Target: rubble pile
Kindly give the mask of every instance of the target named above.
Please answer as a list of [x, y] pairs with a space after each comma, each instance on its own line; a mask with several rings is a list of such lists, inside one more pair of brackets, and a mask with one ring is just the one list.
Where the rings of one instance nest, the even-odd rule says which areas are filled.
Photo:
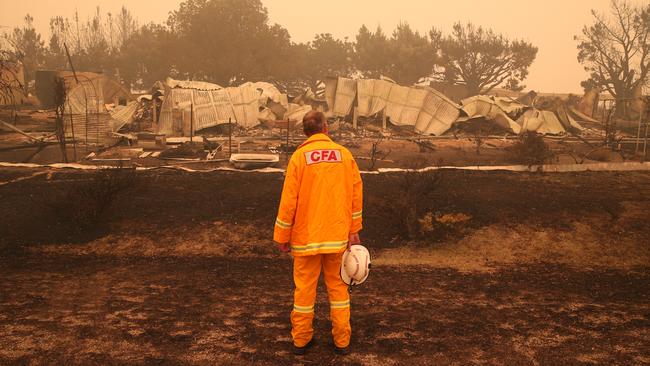
[[519, 134], [525, 131], [533, 131], [543, 134], [559, 135], [584, 130], [577, 120], [592, 120], [574, 108], [567, 107], [565, 102], [558, 99], [550, 105], [546, 104], [539, 109], [536, 107], [537, 97], [535, 93], [530, 93], [519, 100], [507, 97], [479, 95], [463, 99], [459, 105], [431, 87], [421, 86], [408, 87], [399, 85], [388, 79], [363, 79], [357, 80], [338, 77], [327, 79], [325, 93], [331, 117], [344, 118], [353, 113], [362, 118], [382, 114], [395, 126], [412, 126], [417, 134], [440, 136], [447, 132], [454, 124], [468, 122], [479, 119], [485, 119], [514, 134]]
[[280, 120], [301, 121], [305, 114], [312, 109], [311, 105], [304, 104], [290, 103], [286, 94], [282, 94], [274, 85], [264, 82], [249, 82], [236, 87], [230, 87], [224, 88], [218, 85], [204, 82], [180, 81], [168, 78], [164, 86], [164, 101], [162, 105], [157, 132], [173, 136], [189, 136], [192, 132], [229, 123], [236, 123], [246, 129], [254, 127], [263, 122]]

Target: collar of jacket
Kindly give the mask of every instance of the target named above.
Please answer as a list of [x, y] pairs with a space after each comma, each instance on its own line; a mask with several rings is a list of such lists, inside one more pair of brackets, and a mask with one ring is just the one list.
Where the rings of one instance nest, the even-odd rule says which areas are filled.
[[299, 148], [301, 148], [311, 143], [319, 141], [323, 141], [332, 142], [331, 138], [325, 134], [323, 133], [318, 133], [309, 137], [304, 143], [299, 146]]

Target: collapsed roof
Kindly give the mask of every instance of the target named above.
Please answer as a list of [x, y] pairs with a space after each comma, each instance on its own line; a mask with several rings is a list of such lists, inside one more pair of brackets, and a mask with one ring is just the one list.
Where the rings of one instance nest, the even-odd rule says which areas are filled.
[[451, 128], [454, 123], [466, 122], [475, 119], [482, 118], [516, 134], [526, 130], [531, 130], [546, 134], [563, 134], [570, 129], [583, 129], [575, 119], [581, 118], [563, 104], [552, 110], [538, 111], [533, 106], [511, 98], [480, 95], [463, 99], [460, 106], [438, 91], [430, 87], [415, 86], [411, 87], [402, 86], [388, 80], [366, 79], [337, 78], [328, 78], [325, 82], [325, 95], [332, 117], [346, 117], [356, 105], [358, 116], [369, 117], [384, 112], [392, 124], [399, 126], [413, 126], [417, 133], [428, 135], [442, 135]]
[[304, 115], [310, 110], [312, 106], [302, 106], [289, 103], [286, 94], [282, 94], [274, 85], [266, 82], [248, 82], [237, 87], [230, 87], [224, 88], [218, 85], [205, 82], [185, 81], [180, 81], [168, 78], [165, 84], [165, 97], [161, 111], [158, 128], [158, 132], [170, 135], [183, 134], [183, 115], [187, 115], [192, 121], [194, 131], [216, 126], [222, 124], [231, 122], [236, 123], [245, 128], [250, 128], [258, 125], [261, 119], [274, 119], [281, 118], [301, 121]]
[[460, 115], [460, 107], [448, 98], [434, 89], [426, 87], [405, 87], [386, 80], [373, 79], [357, 80], [342, 78], [328, 79], [326, 83], [326, 99], [334, 117], [343, 117], [349, 114], [355, 102], [358, 106], [358, 112], [360, 116], [368, 117], [384, 111], [394, 125], [413, 126], [418, 133], [425, 134], [439, 135], [447, 131]]
[[521, 126], [510, 117], [509, 114], [517, 113], [524, 109], [524, 105], [512, 100], [507, 100], [503, 98], [490, 97], [481, 95], [468, 98], [462, 101], [463, 106], [462, 109], [466, 116], [456, 122], [462, 122], [477, 118], [484, 118], [493, 122], [502, 127], [511, 131], [516, 134], [521, 133]]

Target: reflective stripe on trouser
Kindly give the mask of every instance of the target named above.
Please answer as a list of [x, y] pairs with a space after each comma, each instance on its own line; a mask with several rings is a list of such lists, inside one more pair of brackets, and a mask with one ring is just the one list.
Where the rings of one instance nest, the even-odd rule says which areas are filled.
[[299, 347], [303, 347], [313, 338], [313, 329], [314, 307], [318, 280], [322, 267], [330, 305], [330, 315], [332, 322], [332, 333], [335, 344], [339, 347], [347, 347], [350, 342], [351, 331], [350, 322], [350, 302], [348, 288], [340, 277], [340, 269], [342, 257], [342, 253], [335, 254], [323, 254], [300, 257], [294, 257], [294, 268], [293, 272], [295, 285], [294, 302], [294, 308], [291, 314], [293, 344]]

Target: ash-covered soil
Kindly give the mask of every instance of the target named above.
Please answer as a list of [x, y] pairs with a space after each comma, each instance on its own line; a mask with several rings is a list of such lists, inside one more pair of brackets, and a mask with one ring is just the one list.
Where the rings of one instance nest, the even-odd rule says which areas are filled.
[[[335, 357], [331, 349], [326, 299], [321, 285], [317, 306], [317, 345], [307, 356], [298, 359], [291, 354], [289, 315], [292, 303], [291, 258], [275, 253], [271, 237], [282, 181], [281, 174], [233, 173], [189, 173], [165, 170], [138, 173], [131, 187], [119, 193], [95, 226], [80, 231], [56, 209], [89, 210], [87, 205], [60, 206], [61, 197], [76, 197], [69, 191], [93, 180], [93, 173], [57, 170], [0, 186], [0, 364], [311, 364], [402, 365], [454, 364], [535, 365], [650, 364], [650, 229], [650, 173], [525, 174], [446, 171], [418, 196], [419, 237], [410, 239], [397, 210], [389, 204], [405, 197], [409, 186], [401, 175], [365, 175], [364, 238], [377, 263], [368, 284], [353, 291], [353, 353], [345, 359]], [[0, 170], [4, 182], [32, 175], [40, 170]]]
[[[410, 188], [417, 194], [414, 200], [418, 219], [429, 213], [435, 216], [463, 214], [471, 218], [460, 225], [440, 225], [417, 239], [426, 243], [436, 242], [450, 237], [459, 239], [489, 225], [497, 224], [512, 227], [522, 224], [542, 229], [572, 230], [572, 222], [582, 220], [587, 216], [598, 216], [603, 229], [625, 231], [624, 237], [640, 235], [648, 240], [648, 231], [644, 230], [650, 204], [650, 172], [525, 173], [454, 171], [442, 171], [438, 180], [431, 184], [414, 187], [405, 180], [403, 174], [364, 174], [364, 238], [373, 248], [402, 247], [406, 229], [401, 221], [404, 213], [393, 203], [403, 201]], [[83, 242], [113, 233], [134, 235], [139, 234], [154, 236], [164, 231], [191, 231], [200, 226], [218, 222], [235, 225], [251, 225], [257, 228], [261, 237], [271, 238], [283, 180], [282, 174], [227, 172], [195, 173], [162, 169], [137, 173], [131, 188], [117, 195], [95, 225], [81, 235], [75, 230], [76, 223], [63, 221], [60, 201], [75, 201], [67, 209], [88, 209], [84, 203], [88, 199], [74, 195], [80, 181], [92, 186], [94, 171], [55, 170], [15, 183], [0, 185], [0, 210], [3, 219], [0, 223], [0, 247], [13, 247], [36, 244]], [[33, 174], [41, 170], [0, 168], [2, 182]], [[611, 224], [623, 219], [622, 226]], [[628, 218], [628, 210], [636, 212]]]
[[315, 328], [317, 344], [307, 356], [300, 358], [290, 354], [289, 314], [292, 302], [289, 258], [265, 259], [188, 259], [118, 260], [103, 258], [34, 258], [0, 266], [0, 364], [256, 364], [287, 364], [414, 365], [447, 364], [539, 365], [650, 364], [650, 293], [648, 272], [611, 270], [581, 271], [560, 266], [542, 265], [503, 269], [493, 273], [462, 273], [449, 269], [379, 267], [374, 270], [368, 284], [352, 292], [352, 354], [343, 360], [332, 353], [326, 301], [321, 286], [317, 304]]

